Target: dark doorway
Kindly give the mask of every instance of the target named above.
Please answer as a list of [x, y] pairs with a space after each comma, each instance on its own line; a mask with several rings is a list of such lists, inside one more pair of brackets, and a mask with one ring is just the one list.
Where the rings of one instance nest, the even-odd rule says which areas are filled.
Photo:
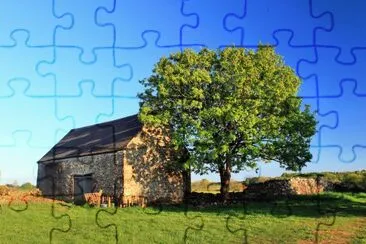
[[85, 202], [84, 193], [88, 193], [92, 192], [93, 179], [91, 174], [86, 174], [88, 175], [74, 175], [74, 203], [77, 204], [84, 204]]

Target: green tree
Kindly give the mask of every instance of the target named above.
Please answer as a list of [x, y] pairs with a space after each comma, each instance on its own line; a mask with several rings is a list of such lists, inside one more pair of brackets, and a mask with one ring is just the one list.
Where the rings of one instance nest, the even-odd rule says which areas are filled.
[[209, 172], [219, 173], [221, 182], [221, 193], [226, 194], [229, 190], [231, 174], [247, 168], [255, 168], [259, 160], [267, 162], [276, 161], [283, 167], [289, 170], [300, 170], [312, 157], [309, 150], [311, 137], [316, 133], [316, 125], [315, 116], [308, 106], [301, 110], [301, 100], [297, 95], [301, 82], [292, 69], [284, 64], [283, 60], [271, 46], [260, 45], [257, 51], [231, 47], [216, 51], [203, 49], [197, 53], [189, 49], [161, 58], [154, 68], [151, 76], [141, 81], [145, 88], [144, 92], [138, 95], [141, 100], [139, 118], [144, 124], [165, 129], [171, 137], [171, 144], [178, 152], [185, 151], [184, 156], [179, 156], [178, 164], [184, 167], [190, 167], [196, 173], [205, 174]]
[[28, 182], [25, 183], [20, 186], [21, 189], [28, 190], [36, 188], [35, 187], [35, 186]]

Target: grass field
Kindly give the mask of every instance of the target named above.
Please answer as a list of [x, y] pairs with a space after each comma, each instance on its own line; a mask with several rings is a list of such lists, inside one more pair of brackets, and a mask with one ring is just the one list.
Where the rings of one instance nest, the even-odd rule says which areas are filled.
[[298, 198], [287, 202], [283, 201], [272, 203], [264, 202], [248, 203], [243, 206], [213, 207], [202, 209], [195, 209], [191, 207], [185, 210], [184, 206], [177, 207], [149, 208], [143, 209], [136, 207], [120, 209], [100, 209], [70, 205], [64, 206], [60, 204], [14, 202], [1, 205], [0, 216], [0, 243], [51, 243], [95, 243], [127, 243], [185, 243], [239, 243], [243, 243], [244, 239], [249, 243], [313, 243], [317, 241], [321, 243], [366, 243], [366, 193], [352, 194], [327, 193], [320, 196]]

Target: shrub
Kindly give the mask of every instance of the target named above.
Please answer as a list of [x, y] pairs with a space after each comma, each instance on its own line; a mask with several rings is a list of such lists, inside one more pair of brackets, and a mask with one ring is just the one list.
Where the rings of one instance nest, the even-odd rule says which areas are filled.
[[23, 184], [20, 186], [20, 189], [25, 190], [30, 190], [35, 188], [35, 186], [28, 182]]

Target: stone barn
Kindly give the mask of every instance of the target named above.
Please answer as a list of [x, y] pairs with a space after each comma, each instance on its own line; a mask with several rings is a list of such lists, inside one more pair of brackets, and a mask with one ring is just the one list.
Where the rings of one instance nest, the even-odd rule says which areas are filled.
[[190, 183], [189, 174], [181, 170], [173, 170], [166, 166], [171, 162], [169, 150], [163, 150], [167, 140], [154, 130], [147, 129], [140, 123], [136, 114], [124, 118], [71, 130], [67, 135], [63, 138], [47, 153], [38, 161], [37, 187], [41, 190], [43, 195], [71, 202], [83, 201], [84, 193], [98, 192], [102, 189], [103, 194], [113, 196], [120, 201], [124, 197], [144, 197], [148, 202], [161, 201], [159, 202], [177, 203], [182, 202], [186, 188]]

